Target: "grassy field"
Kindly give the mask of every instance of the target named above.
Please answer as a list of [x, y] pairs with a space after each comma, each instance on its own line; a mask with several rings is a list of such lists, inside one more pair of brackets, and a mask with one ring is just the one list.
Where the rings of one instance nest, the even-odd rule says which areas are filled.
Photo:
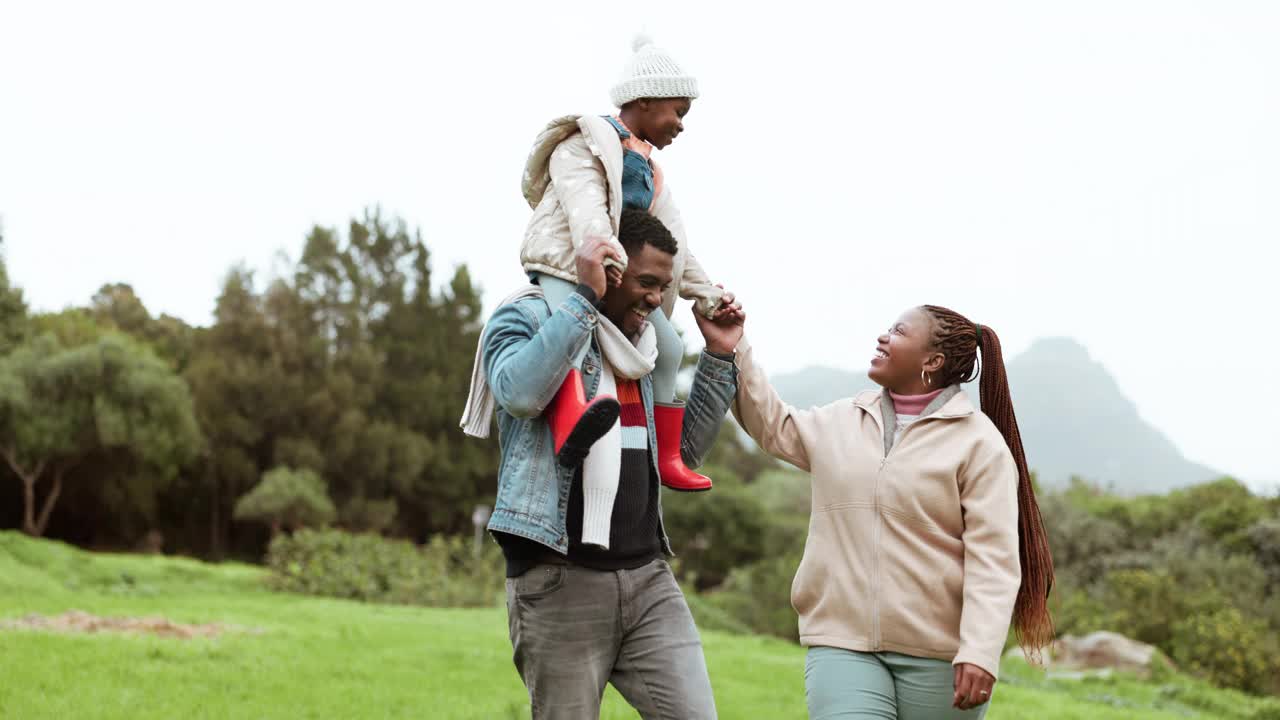
[[[211, 565], [183, 559], [95, 554], [0, 531], [0, 624], [33, 614], [52, 615], [76, 609], [100, 616], [161, 616], [180, 623], [217, 623], [231, 628], [217, 637], [189, 639], [107, 633], [75, 634], [0, 628], [0, 719], [196, 718], [528, 718], [527, 698], [511, 663], [504, 609], [461, 610], [381, 606], [272, 593], [262, 588], [262, 570], [246, 565]], [[1271, 718], [1260, 702], [1240, 694], [1214, 690], [1183, 677], [1156, 684], [1127, 679], [1079, 681], [1053, 680], [1012, 660], [1005, 669], [989, 719], [1048, 718], [1103, 720], [1175, 718]], [[769, 638], [706, 632], [703, 638], [722, 718], [803, 718], [803, 649]], [[635, 718], [635, 714], [610, 689], [603, 718]]]

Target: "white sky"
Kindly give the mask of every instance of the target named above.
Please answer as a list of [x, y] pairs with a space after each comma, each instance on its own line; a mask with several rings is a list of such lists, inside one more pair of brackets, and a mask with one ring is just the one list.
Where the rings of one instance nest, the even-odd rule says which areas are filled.
[[571, 112], [609, 112], [607, 93], [638, 29], [645, 29], [699, 79], [702, 90], [679, 141], [658, 156], [684, 213], [692, 249], [715, 278], [738, 291], [749, 311], [749, 333], [773, 372], [817, 364], [862, 369], [878, 334], [904, 307], [925, 302], [948, 305], [999, 331], [1010, 357], [1041, 336], [1070, 335], [1085, 343], [1139, 407], [1193, 459], [1242, 476], [1262, 488], [1280, 482], [1275, 443], [1280, 392], [1271, 364], [1280, 354], [1275, 263], [1280, 230], [1280, 6], [1271, 2], [1107, 2], [909, 3], [535, 3], [0, 2], [0, 209], [11, 276], [38, 310], [85, 303], [103, 282], [131, 282], [150, 309], [207, 325], [224, 272], [241, 259], [267, 276], [280, 249], [295, 257], [311, 224], [340, 225], [373, 203], [423, 229], [440, 281], [467, 262], [491, 305], [521, 279], [516, 255], [529, 212], [517, 188], [523, 163], [535, 133], [552, 117]]

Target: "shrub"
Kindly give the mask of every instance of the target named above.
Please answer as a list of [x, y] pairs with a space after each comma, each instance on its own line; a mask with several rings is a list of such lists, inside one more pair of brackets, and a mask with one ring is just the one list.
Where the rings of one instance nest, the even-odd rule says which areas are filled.
[[1187, 614], [1184, 592], [1167, 573], [1144, 570], [1123, 570], [1107, 574], [1103, 603], [1107, 610], [1101, 621], [1106, 628], [1147, 643], [1167, 649], [1173, 625]]
[[1171, 645], [1173, 658], [1182, 668], [1203, 676], [1218, 685], [1243, 689], [1250, 692], [1264, 692], [1273, 688], [1277, 670], [1274, 642], [1270, 640], [1265, 623], [1246, 618], [1233, 606], [1212, 613], [1190, 617], [1174, 625]]
[[764, 556], [769, 519], [765, 508], [750, 490], [732, 482], [722, 482], [723, 471], [713, 476], [717, 483], [715, 492], [694, 494], [665, 492], [663, 499], [664, 523], [680, 560], [680, 579], [693, 583], [700, 591], [722, 584], [733, 568], [748, 565]]
[[498, 604], [503, 584], [505, 564], [499, 548], [488, 542], [476, 554], [469, 538], [435, 536], [426, 546], [420, 547], [404, 540], [394, 540], [371, 534], [354, 534], [333, 530], [302, 530], [290, 536], [280, 535], [271, 541], [266, 562], [272, 572], [270, 582], [274, 588], [290, 592], [367, 601], [430, 606], [492, 606]]
[[711, 603], [756, 632], [775, 636], [795, 642], [799, 640], [797, 618], [790, 602], [790, 587], [801, 556], [797, 553], [787, 553], [765, 558], [751, 565], [733, 570], [728, 579], [718, 590], [705, 596]]
[[1063, 494], [1049, 494], [1044, 497], [1040, 504], [1041, 512], [1047, 531], [1056, 567], [1061, 568], [1082, 584], [1089, 584], [1099, 579], [1104, 573], [1109, 555], [1125, 548], [1130, 539], [1127, 530], [1117, 522], [1094, 515], [1070, 502]]
[[1258, 521], [1247, 530], [1247, 536], [1251, 545], [1256, 559], [1267, 575], [1271, 594], [1280, 594], [1280, 517]]
[[1268, 699], [1261, 702], [1252, 712], [1249, 716], [1249, 720], [1280, 720], [1280, 700], [1272, 699]]

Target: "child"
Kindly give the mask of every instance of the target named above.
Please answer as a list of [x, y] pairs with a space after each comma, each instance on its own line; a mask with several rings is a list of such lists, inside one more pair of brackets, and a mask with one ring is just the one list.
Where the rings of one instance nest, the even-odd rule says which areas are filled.
[[[552, 121], [538, 137], [526, 165], [521, 189], [534, 212], [521, 251], [522, 267], [543, 290], [549, 306], [556, 309], [576, 288], [574, 251], [589, 237], [608, 237], [616, 244], [622, 208], [642, 208], [662, 221], [678, 242], [673, 286], [664, 293], [662, 311], [648, 315], [658, 338], [658, 359], [652, 374], [660, 479], [664, 486], [683, 491], [710, 490], [712, 480], [685, 467], [680, 451], [684, 407], [675, 400], [676, 378], [685, 347], [669, 319], [677, 295], [695, 301], [695, 310], [712, 318], [724, 292], [714, 285], [687, 247], [683, 225], [659, 166], [651, 158], [652, 150], [666, 148], [683, 130], [682, 120], [698, 93], [696, 81], [647, 38], [638, 37], [633, 45], [634, 54], [625, 67], [621, 81], [611, 89], [611, 99], [620, 112], [613, 116], [568, 116]], [[581, 373], [574, 368], [547, 409], [561, 463], [571, 466], [582, 460], [592, 446], [617, 421], [619, 406], [615, 397], [602, 394], [587, 402]], [[611, 282], [617, 284], [625, 267], [610, 268]], [[627, 257], [618, 245], [618, 256]]]

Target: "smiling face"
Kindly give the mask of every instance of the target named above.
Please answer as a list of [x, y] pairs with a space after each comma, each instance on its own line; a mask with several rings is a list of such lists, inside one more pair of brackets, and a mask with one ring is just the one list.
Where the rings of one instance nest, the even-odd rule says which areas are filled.
[[638, 250], [628, 252], [628, 268], [623, 274], [621, 286], [607, 288], [603, 301], [604, 315], [630, 339], [637, 336], [650, 313], [660, 308], [663, 293], [673, 282], [673, 255], [646, 243], [640, 246]]
[[624, 122], [639, 138], [648, 142], [660, 149], [667, 147], [684, 130], [683, 119], [691, 108], [692, 100], [688, 98], [650, 98], [633, 101], [624, 108]]
[[868, 374], [873, 381], [892, 392], [914, 395], [929, 392], [939, 388], [922, 380], [922, 371], [927, 375], [935, 373], [942, 368], [946, 357], [932, 347], [933, 324], [929, 315], [917, 307], [903, 313], [885, 334], [879, 337]]

